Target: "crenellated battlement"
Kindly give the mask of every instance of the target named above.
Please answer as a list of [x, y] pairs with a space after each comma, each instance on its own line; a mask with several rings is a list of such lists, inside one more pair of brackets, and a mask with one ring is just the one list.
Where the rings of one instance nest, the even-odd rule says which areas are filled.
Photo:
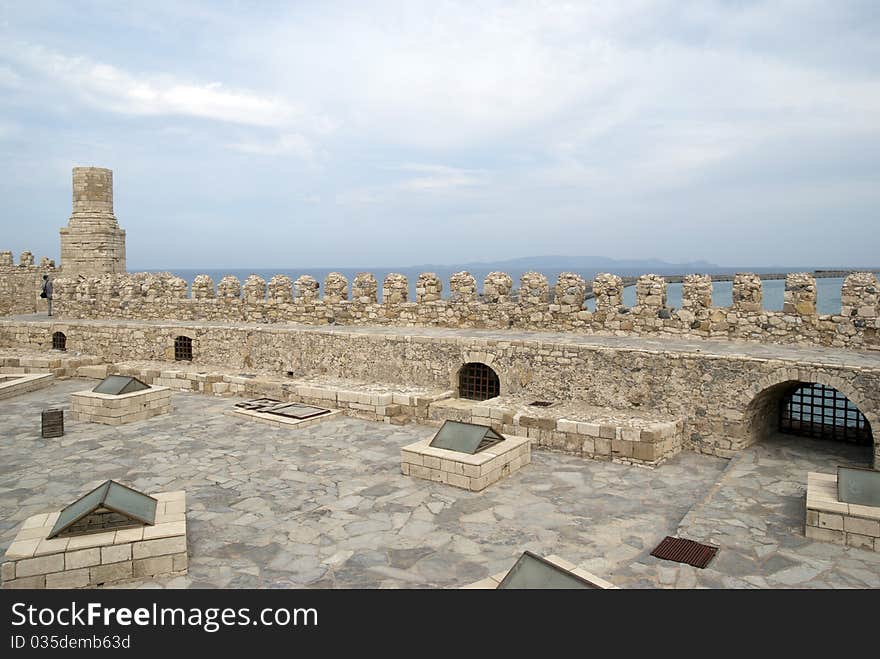
[[[878, 310], [880, 285], [873, 273], [848, 274], [841, 290], [842, 306], [838, 314], [816, 314], [816, 278], [810, 273], [787, 274], [783, 311], [764, 310], [761, 277], [752, 273], [740, 273], [733, 278], [731, 306], [715, 307], [712, 302], [713, 280], [707, 275], [687, 275], [682, 282], [682, 308], [668, 307], [666, 278], [655, 274], [644, 274], [635, 281], [636, 304], [630, 308], [623, 304], [624, 279], [609, 273], [598, 274], [591, 283], [575, 273], [561, 273], [552, 287], [543, 273], [523, 273], [516, 290], [509, 274], [495, 271], [486, 277], [480, 294], [475, 279], [469, 272], [457, 272], [449, 278], [449, 298], [442, 298], [443, 282], [433, 273], [420, 273], [415, 286], [416, 300], [410, 301], [408, 277], [398, 273], [387, 274], [381, 282], [382, 301], [378, 300], [379, 282], [372, 273], [358, 273], [352, 282], [336, 271], [320, 282], [306, 274], [293, 281], [287, 275], [276, 275], [268, 282], [253, 274], [243, 282], [229, 275], [216, 283], [207, 275], [196, 276], [188, 296], [185, 281], [168, 273], [106, 274], [98, 277], [60, 278], [55, 281], [56, 314], [68, 318], [240, 321], [274, 323], [429, 326], [469, 328], [505, 328], [624, 335], [688, 336], [779, 343], [798, 343], [867, 349], [880, 349]], [[585, 307], [588, 290], [596, 301], [594, 311]]]

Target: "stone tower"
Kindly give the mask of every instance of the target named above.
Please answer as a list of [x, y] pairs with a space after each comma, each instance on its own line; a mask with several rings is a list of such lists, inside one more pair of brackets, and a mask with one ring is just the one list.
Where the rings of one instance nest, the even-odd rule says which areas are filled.
[[109, 273], [122, 273], [126, 272], [125, 249], [125, 231], [120, 228], [113, 212], [113, 175], [110, 169], [91, 167], [74, 167], [73, 172], [73, 208], [67, 227], [60, 229], [61, 245], [61, 271], [63, 276], [94, 275]]

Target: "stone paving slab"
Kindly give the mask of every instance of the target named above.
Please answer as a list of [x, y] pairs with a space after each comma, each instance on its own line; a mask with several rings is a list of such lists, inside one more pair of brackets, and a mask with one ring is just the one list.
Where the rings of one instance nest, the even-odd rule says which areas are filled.
[[[472, 493], [442, 484], [408, 478], [400, 474], [399, 448], [434, 434], [433, 427], [388, 425], [339, 416], [306, 428], [275, 428], [225, 416], [230, 401], [186, 393], [173, 393], [174, 413], [116, 428], [71, 422], [63, 438], [44, 440], [39, 436], [39, 411], [48, 406], [68, 407], [69, 393], [83, 388], [84, 380], [70, 380], [0, 403], [0, 545], [4, 552], [26, 518], [56, 508], [82, 491], [84, 482], [113, 477], [144, 491], [188, 491], [189, 572], [187, 576], [134, 582], [141, 587], [394, 588], [463, 586], [506, 570], [526, 548], [542, 555], [555, 554], [621, 587], [880, 586], [880, 555], [807, 540], [803, 535], [805, 473], [827, 463], [829, 447], [802, 442], [800, 452], [768, 442], [748, 450], [729, 466], [726, 460], [685, 452], [653, 470], [536, 450], [530, 465], [483, 492]], [[708, 570], [679, 569], [646, 556], [664, 536], [675, 534], [681, 521], [681, 533], [725, 545]]]
[[48, 405], [66, 407], [70, 392], [83, 388], [83, 380], [71, 380], [0, 404], [0, 549], [6, 549], [23, 521], [31, 515], [58, 507], [82, 491], [84, 481], [114, 477], [144, 491], [185, 489], [188, 495], [189, 571], [187, 577], [140, 582], [143, 587], [459, 587], [507, 569], [523, 550], [561, 555], [576, 563], [603, 557], [599, 574], [606, 575], [670, 532], [693, 503], [703, 498], [726, 461], [698, 454], [683, 454], [657, 471], [537, 451], [530, 465], [481, 494], [447, 486], [400, 475], [399, 448], [434, 434], [434, 428], [418, 426], [399, 427], [338, 416], [307, 428], [276, 428], [224, 416], [230, 401], [183, 393], [174, 393], [174, 413], [115, 428], [71, 422], [63, 439], [41, 440], [38, 430], [39, 410]]
[[813, 471], [835, 471], [837, 465], [866, 466], [870, 460], [870, 448], [782, 435], [778, 435], [740, 453], [733, 458], [706, 500], [695, 506], [683, 519], [678, 529], [678, 535], [721, 547], [716, 557], [704, 571], [644, 555], [615, 575], [614, 582], [623, 587], [830, 588], [880, 588], [880, 555], [874, 552], [812, 540], [805, 537], [807, 473]]

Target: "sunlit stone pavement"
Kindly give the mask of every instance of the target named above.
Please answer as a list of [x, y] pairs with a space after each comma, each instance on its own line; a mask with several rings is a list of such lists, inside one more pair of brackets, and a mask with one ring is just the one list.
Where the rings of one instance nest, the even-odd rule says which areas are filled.
[[[803, 535], [804, 497], [807, 470], [833, 471], [838, 463], [865, 464], [866, 451], [792, 438], [771, 440], [744, 452], [732, 461], [686, 452], [655, 470], [588, 460], [536, 450], [531, 465], [479, 494], [400, 475], [399, 447], [431, 435], [435, 429], [417, 425], [391, 426], [337, 416], [304, 428], [278, 428], [222, 415], [235, 401], [175, 392], [172, 414], [115, 428], [66, 420], [66, 435], [60, 439], [40, 439], [39, 410], [52, 406], [68, 407], [69, 393], [94, 386], [94, 381], [69, 379], [42, 390], [0, 402], [0, 549], [5, 551], [23, 520], [32, 514], [57, 510], [84, 493], [93, 482], [113, 478], [146, 492], [183, 489], [188, 493], [189, 575], [127, 585], [146, 587], [396, 588], [462, 586], [508, 568], [523, 550], [559, 555], [623, 587], [880, 587], [880, 554], [807, 540]], [[717, 557], [705, 571], [655, 559], [647, 554], [664, 536], [676, 533], [722, 546]]]

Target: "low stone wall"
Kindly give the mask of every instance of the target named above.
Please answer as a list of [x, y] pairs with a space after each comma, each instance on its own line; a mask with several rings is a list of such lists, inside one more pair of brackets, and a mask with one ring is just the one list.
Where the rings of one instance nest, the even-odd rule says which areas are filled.
[[196, 278], [189, 298], [185, 281], [166, 273], [136, 273], [55, 281], [55, 311], [60, 318], [81, 319], [85, 318], [358, 325], [386, 325], [539, 330], [624, 335], [652, 335], [744, 340], [757, 342], [796, 343], [880, 350], [880, 285], [872, 273], [852, 273], [844, 281], [840, 313], [816, 314], [816, 280], [810, 273], [793, 273], [786, 278], [784, 311], [764, 310], [760, 276], [746, 272], [734, 276], [731, 307], [712, 307], [712, 278], [701, 274], [684, 277], [681, 310], [667, 307], [666, 281], [658, 275], [644, 275], [636, 280], [636, 305], [631, 308], [623, 306], [623, 279], [612, 274], [601, 274], [590, 284], [597, 304], [594, 312], [583, 308], [588, 283], [575, 273], [562, 273], [552, 290], [542, 273], [524, 273], [516, 295], [512, 294], [509, 274], [492, 272], [483, 284], [483, 295], [477, 294], [477, 284], [468, 272], [452, 275], [450, 299], [440, 299], [441, 281], [432, 273], [423, 273], [418, 280], [416, 301], [408, 301], [408, 283], [403, 275], [392, 273], [384, 278], [382, 303], [377, 302], [378, 281], [371, 273], [360, 273], [351, 286], [341, 273], [332, 273], [325, 281], [323, 298], [319, 296], [319, 282], [306, 275], [294, 282], [284, 275], [275, 276], [268, 284], [254, 274], [242, 285], [235, 277], [224, 277], [218, 286], [204, 274]]
[[4, 589], [77, 588], [94, 587], [153, 577], [181, 575], [187, 573], [188, 561], [185, 512], [186, 508], [185, 491], [152, 494], [158, 503], [154, 525], [62, 538], [47, 538], [60, 513], [40, 514], [28, 518], [6, 552], [0, 571]]
[[87, 390], [71, 394], [71, 416], [74, 421], [99, 423], [114, 426], [143, 420], [171, 412], [171, 390], [165, 387], [152, 386], [148, 389], [119, 395], [110, 395]]
[[0, 400], [27, 393], [46, 387], [55, 379], [51, 373], [11, 374], [4, 374], [0, 368]]
[[[62, 353], [55, 353], [48, 356], [44, 354], [23, 354], [27, 351], [15, 350], [13, 354], [4, 354], [0, 350], [0, 375], [7, 374], [29, 374], [50, 372], [56, 378], [72, 377], [78, 375], [102, 378], [106, 376], [106, 372], [102, 375], [86, 375], [81, 369], [91, 367], [95, 369], [95, 365], [105, 364], [106, 360], [100, 357], [77, 355]], [[48, 343], [51, 345], [51, 335]]]
[[837, 474], [809, 472], [808, 475], [805, 534], [808, 538], [880, 552], [880, 508], [840, 502], [837, 497]]
[[453, 391], [433, 391], [418, 387], [322, 377], [303, 379], [253, 374], [232, 374], [220, 371], [200, 371], [165, 368], [167, 364], [137, 364], [123, 362], [109, 367], [108, 373], [133, 376], [143, 381], [175, 390], [201, 393], [220, 396], [240, 396], [250, 398], [269, 397], [287, 401], [337, 409], [352, 417], [400, 425], [414, 419], [423, 419], [427, 417], [429, 406], [436, 401], [453, 396]]
[[[658, 343], [593, 342], [592, 338], [520, 334], [512, 341], [502, 332], [477, 336], [424, 330], [401, 332], [247, 325], [226, 326], [82, 321], [61, 323], [0, 321], [0, 349], [31, 351], [51, 345], [51, 333], [62, 326], [67, 335], [69, 350], [86, 349], [106, 362], [161, 361], [177, 335], [192, 337], [194, 360], [186, 369], [205, 372], [205, 381], [192, 380], [186, 383], [194, 390], [207, 386], [212, 370], [231, 376], [209, 384], [212, 392], [239, 390], [249, 397], [267, 396], [285, 400], [284, 377], [289, 372], [293, 386], [322, 388], [332, 381], [375, 383], [409, 414], [426, 416], [431, 401], [416, 393], [408, 405], [392, 393], [414, 387], [442, 399], [454, 394], [461, 365], [471, 362], [487, 363], [499, 376], [502, 394], [524, 399], [566, 401], [585, 407], [626, 410], [637, 416], [663, 415], [660, 421], [683, 420], [682, 447], [726, 457], [760, 439], [763, 420], [786, 384], [802, 382], [827, 384], [844, 394], [865, 414], [875, 433], [875, 454], [880, 454], [876, 439], [880, 430], [880, 363], [876, 356], [778, 346], [771, 350], [730, 349], [724, 342], [665, 349]], [[230, 373], [256, 373], [261, 377], [233, 380]], [[297, 400], [319, 404], [325, 399], [305, 395]], [[268, 381], [262, 385], [247, 384], [262, 377]], [[336, 395], [337, 407], [347, 402]]]
[[684, 419], [665, 419], [658, 414], [641, 416], [633, 410], [617, 410], [591, 407], [580, 402], [555, 403], [549, 407], [531, 407], [527, 399], [511, 396], [502, 396], [480, 402], [455, 398], [438, 401], [429, 407], [428, 423], [439, 425], [446, 419], [491, 426], [501, 434], [529, 437], [539, 447], [589, 458], [649, 466], [658, 466], [680, 451], [683, 445]]

